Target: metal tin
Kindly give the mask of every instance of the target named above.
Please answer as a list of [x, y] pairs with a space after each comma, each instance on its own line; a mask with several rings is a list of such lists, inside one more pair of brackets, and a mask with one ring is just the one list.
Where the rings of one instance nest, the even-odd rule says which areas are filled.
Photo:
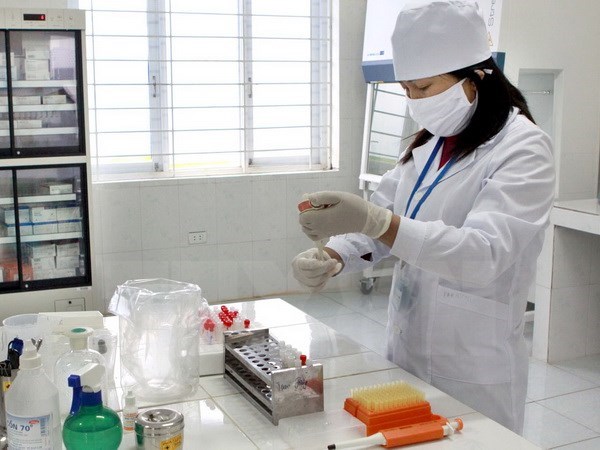
[[165, 450], [163, 449], [175, 450], [183, 448], [183, 440], [184, 418], [182, 414], [171, 409], [165, 408], [155, 408], [144, 411], [138, 414], [135, 423], [136, 440], [138, 449], [151, 450]]

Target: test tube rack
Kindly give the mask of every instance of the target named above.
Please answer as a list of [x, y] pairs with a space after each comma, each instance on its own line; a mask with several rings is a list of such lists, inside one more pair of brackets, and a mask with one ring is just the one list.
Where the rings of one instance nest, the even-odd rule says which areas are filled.
[[321, 363], [313, 363], [299, 367], [283, 368], [280, 353], [279, 342], [269, 334], [269, 329], [256, 329], [227, 332], [224, 333], [224, 377], [236, 387], [246, 398], [276, 426], [280, 419], [324, 410], [323, 378], [323, 368]]

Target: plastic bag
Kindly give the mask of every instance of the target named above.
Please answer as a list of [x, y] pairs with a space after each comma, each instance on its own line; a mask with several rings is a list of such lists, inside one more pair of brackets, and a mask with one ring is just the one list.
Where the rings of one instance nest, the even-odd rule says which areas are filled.
[[126, 390], [133, 390], [136, 396], [151, 401], [169, 401], [182, 399], [194, 392], [198, 384], [198, 351], [200, 324], [199, 312], [209, 307], [202, 297], [200, 287], [193, 284], [164, 279], [129, 280], [118, 286], [110, 302], [108, 310], [119, 317], [119, 333], [121, 372], [121, 386]]

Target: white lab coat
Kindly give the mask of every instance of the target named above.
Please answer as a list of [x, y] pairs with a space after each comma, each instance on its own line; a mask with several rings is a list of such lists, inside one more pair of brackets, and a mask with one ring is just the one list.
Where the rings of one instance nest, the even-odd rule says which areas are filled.
[[[524, 316], [529, 288], [534, 279], [536, 261], [541, 249], [554, 195], [555, 175], [550, 141], [547, 135], [514, 109], [502, 130], [492, 139], [452, 166], [424, 203], [414, 220], [404, 216], [408, 198], [438, 138], [434, 137], [426, 144], [414, 150], [412, 160], [387, 172], [370, 200], [402, 216], [399, 231], [391, 248], [358, 233], [332, 237], [328, 245], [341, 255], [345, 264], [343, 272], [360, 271], [391, 255], [399, 260], [395, 265], [388, 312], [387, 341], [388, 357], [401, 367], [518, 433], [522, 431], [528, 371], [528, 355], [523, 336]], [[435, 178], [441, 152], [437, 157], [412, 202], [411, 210]], [[369, 253], [373, 255], [370, 262], [361, 257]]]

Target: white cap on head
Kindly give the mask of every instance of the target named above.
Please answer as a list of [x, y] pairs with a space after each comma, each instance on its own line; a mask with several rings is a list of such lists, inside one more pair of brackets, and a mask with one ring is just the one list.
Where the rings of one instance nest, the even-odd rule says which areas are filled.
[[477, 4], [474, 0], [422, 1], [409, 2], [399, 13], [392, 36], [393, 62], [396, 80], [401, 81], [419, 79], [443, 74], [479, 63], [491, 57], [486, 26]]

